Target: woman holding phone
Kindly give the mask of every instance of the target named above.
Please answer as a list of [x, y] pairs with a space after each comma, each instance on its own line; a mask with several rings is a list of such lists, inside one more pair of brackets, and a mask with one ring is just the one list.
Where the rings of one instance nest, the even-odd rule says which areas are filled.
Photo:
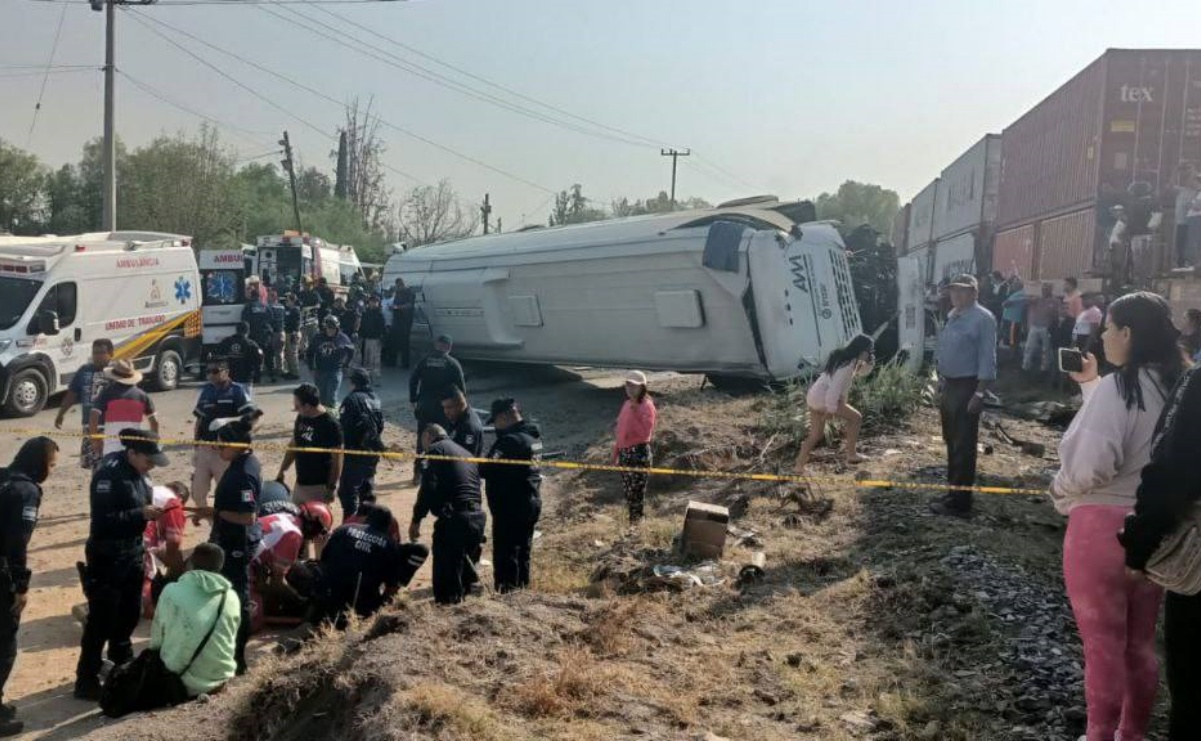
[[1084, 403], [1058, 447], [1062, 465], [1049, 491], [1057, 510], [1068, 517], [1063, 556], [1064, 580], [1084, 646], [1088, 741], [1111, 741], [1119, 731], [1122, 739], [1144, 739], [1158, 684], [1158, 665], [1155, 650], [1155, 631], [1162, 590], [1148, 582], [1130, 578], [1125, 572], [1125, 553], [1117, 538], [1127, 514], [1132, 511], [1142, 469], [1150, 460], [1152, 440], [1158, 419], [1171, 389], [1184, 371], [1184, 363], [1168, 303], [1158, 295], [1139, 291], [1114, 301], [1101, 339], [1106, 357], [1118, 370], [1102, 378], [1098, 375], [1096, 358], [1089, 352], [1082, 357], [1081, 370], [1070, 375], [1081, 387]]

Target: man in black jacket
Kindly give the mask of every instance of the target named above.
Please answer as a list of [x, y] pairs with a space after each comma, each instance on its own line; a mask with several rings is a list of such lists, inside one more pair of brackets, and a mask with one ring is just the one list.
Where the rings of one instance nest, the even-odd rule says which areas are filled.
[[242, 386], [252, 397], [254, 386], [260, 379], [264, 353], [260, 345], [249, 336], [251, 326], [245, 321], [236, 324], [235, 334], [225, 338], [217, 346], [214, 353], [216, 357], [227, 359], [231, 379]]
[[[463, 370], [458, 361], [450, 355], [454, 340], [448, 335], [442, 333], [435, 341], [434, 352], [422, 359], [410, 374], [410, 400], [417, 423], [417, 453], [423, 452], [422, 442], [424, 429], [430, 424], [436, 424], [444, 428], [449, 424], [443, 414], [441, 402], [456, 390], [466, 393]], [[420, 468], [414, 467], [414, 482], [420, 478]]]
[[302, 318], [301, 310], [294, 295], [290, 293], [284, 297], [284, 307], [285, 311], [283, 320], [284, 340], [284, 371], [281, 377], [286, 380], [298, 380], [300, 371], [301, 338]]
[[[432, 585], [435, 601], [439, 604], [453, 604], [461, 602], [469, 585], [475, 581], [470, 555], [478, 549], [483, 537], [486, 517], [481, 508], [480, 480], [477, 465], [463, 460], [426, 460], [409, 530], [410, 540], [417, 541], [420, 537], [420, 523], [430, 512], [437, 518], [434, 528], [432, 551], [433, 561]], [[461, 459], [469, 457], [469, 453], [449, 439], [441, 425], [432, 424], [424, 430], [424, 447], [430, 455]]]
[[393, 351], [401, 367], [405, 369], [410, 368], [411, 362], [410, 336], [415, 315], [416, 295], [414, 290], [406, 286], [403, 279], [397, 277], [391, 302], [392, 319], [390, 339], [393, 346]]
[[470, 452], [474, 458], [482, 455], [484, 443], [484, 427], [477, 413], [471, 407], [465, 395], [459, 389], [454, 389], [450, 396], [442, 401], [443, 414], [449, 423], [448, 434], [454, 442]]
[[530, 564], [534, 531], [541, 512], [540, 488], [542, 477], [537, 462], [541, 459], [543, 448], [540, 431], [537, 425], [524, 419], [515, 400], [511, 398], [493, 400], [489, 421], [495, 426], [497, 439], [487, 455], [489, 459], [531, 461], [531, 466], [494, 463], [481, 465], [481, 475], [485, 479], [488, 506], [493, 522], [492, 534], [495, 589], [500, 592], [528, 587], [530, 582]]
[[81, 652], [77, 667], [74, 693], [76, 698], [95, 701], [99, 699], [100, 689], [99, 677], [102, 649], [108, 644], [108, 658], [117, 666], [133, 658], [131, 637], [140, 617], [144, 563], [143, 538], [146, 523], [157, 519], [162, 511], [152, 504], [151, 484], [146, 476], [154, 467], [168, 464], [168, 460], [152, 431], [127, 427], [119, 433], [123, 449], [106, 456], [92, 478], [90, 489], [90, 531], [86, 546], [85, 593], [88, 600], [88, 616], [81, 641]]
[[0, 486], [0, 571], [0, 737], [15, 736], [23, 731], [23, 723], [15, 718], [16, 707], [3, 703], [3, 691], [14, 665], [17, 653], [17, 634], [21, 615], [27, 603], [31, 573], [27, 566], [27, 551], [29, 542], [37, 523], [42, 495], [41, 485], [55, 468], [59, 447], [51, 438], [37, 437], [25, 442], [14, 458]]
[[[339, 421], [342, 427], [345, 449], [353, 451], [384, 451], [382, 439], [384, 420], [381, 404], [372, 387], [367, 371], [361, 368], [353, 368], [350, 373], [352, 390], [342, 402], [339, 412]], [[346, 454], [344, 458], [338, 489], [338, 496], [343, 508], [343, 520], [357, 511], [359, 490], [367, 483], [373, 485], [380, 456]]]
[[364, 523], [345, 524], [333, 531], [322, 550], [315, 598], [316, 622], [329, 619], [339, 628], [344, 627], [347, 614], [352, 610], [360, 617], [368, 617], [380, 609], [406, 582], [403, 577], [406, 550], [388, 535], [392, 514], [387, 508], [376, 505], [367, 510]]
[[368, 298], [367, 307], [360, 318], [359, 334], [361, 342], [362, 364], [371, 375], [372, 380], [379, 381], [381, 373], [381, 358], [383, 341], [386, 330], [386, 321], [381, 305], [380, 297], [372, 293]]

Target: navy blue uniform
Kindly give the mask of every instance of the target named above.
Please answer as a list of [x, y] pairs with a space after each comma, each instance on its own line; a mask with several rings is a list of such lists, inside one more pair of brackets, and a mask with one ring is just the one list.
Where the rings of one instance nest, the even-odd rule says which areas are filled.
[[17, 656], [17, 638], [20, 616], [15, 610], [15, 597], [28, 591], [31, 573], [27, 566], [27, 552], [28, 544], [38, 520], [42, 494], [41, 486], [23, 471], [10, 470], [4, 483], [0, 485], [0, 559], [4, 559], [0, 566], [0, 701]]
[[542, 477], [538, 464], [543, 450], [540, 430], [536, 424], [523, 420], [506, 429], [497, 431], [497, 439], [488, 454], [487, 458], [506, 460], [529, 460], [533, 464], [528, 466], [494, 463], [481, 466], [481, 474], [486, 482], [486, 493], [493, 524], [492, 533], [495, 589], [499, 592], [528, 587], [530, 580], [530, 565], [534, 531], [541, 512], [540, 488]]
[[353, 356], [353, 342], [341, 331], [331, 337], [323, 330], [311, 340], [307, 352], [307, 361], [311, 370], [323, 404], [330, 407], [336, 406], [338, 391], [342, 381], [343, 370]]
[[231, 379], [240, 384], [252, 384], [259, 381], [263, 358], [263, 350], [257, 342], [249, 337], [235, 334], [226, 338], [219, 343], [215, 351], [217, 356], [227, 358]]
[[344, 624], [346, 614], [352, 609], [362, 618], [374, 614], [401, 585], [402, 573], [405, 560], [401, 546], [392, 539], [387, 532], [373, 528], [364, 522], [344, 525], [335, 529], [322, 550], [320, 559], [321, 573], [319, 618], [331, 620], [340, 626]]
[[299, 332], [301, 327], [301, 310], [299, 306], [294, 305], [289, 307], [284, 307], [283, 326], [284, 332], [290, 334]]
[[448, 354], [434, 353], [422, 359], [413, 370], [410, 376], [410, 402], [415, 405], [415, 416], [418, 422], [417, 435], [417, 452], [423, 452], [421, 448], [421, 438], [426, 426], [430, 424], [449, 426], [441, 406], [441, 402], [452, 395], [455, 390], [466, 394], [465, 380], [462, 368], [458, 361]]
[[245, 648], [250, 628], [250, 565], [256, 545], [261, 538], [258, 523], [247, 526], [227, 521], [220, 517], [222, 512], [242, 514], [256, 512], [261, 488], [261, 466], [255, 454], [247, 452], [232, 461], [217, 486], [213, 503], [214, 515], [210, 541], [220, 546], [226, 555], [222, 572], [241, 601], [241, 619], [235, 649], [235, 657], [239, 671], [245, 671]]
[[88, 600], [88, 616], [81, 641], [81, 652], [77, 667], [77, 683], [94, 687], [102, 664], [102, 650], [108, 644], [108, 659], [119, 665], [133, 658], [131, 637], [140, 617], [144, 563], [143, 538], [146, 522], [142, 509], [152, 502], [151, 485], [129, 462], [125, 450], [120, 450], [106, 456], [92, 478], [90, 489], [90, 533], [85, 547], [86, 571], [84, 590]]
[[274, 332], [272, 309], [266, 304], [256, 299], [248, 302], [242, 310], [241, 321], [246, 322], [250, 326], [249, 336], [260, 344], [264, 344]]
[[209, 429], [214, 420], [242, 416], [253, 410], [253, 406], [244, 387], [234, 381], [223, 387], [209, 382], [202, 389], [193, 413], [198, 425], [197, 439], [207, 441], [216, 441], [217, 433]]
[[[382, 440], [384, 420], [380, 401], [370, 386], [354, 389], [342, 402], [339, 412], [339, 422], [342, 429], [344, 447], [349, 450], [383, 451], [384, 447]], [[373, 485], [380, 456], [353, 455], [347, 454], [344, 458], [338, 489], [338, 496], [343, 508], [344, 519], [358, 511], [358, 496], [363, 485], [369, 482]]]
[[464, 415], [455, 422], [451, 423], [450, 427], [447, 431], [451, 439], [458, 445], [471, 453], [472, 457], [479, 457], [483, 454], [484, 440], [484, 428], [478, 414], [473, 409], [468, 408]]
[[[461, 602], [469, 586], [474, 580], [474, 567], [469, 556], [477, 552], [483, 540], [486, 517], [481, 508], [480, 479], [476, 464], [461, 460], [425, 460], [418, 497], [414, 507], [413, 518], [415, 523], [431, 513], [437, 518], [433, 535], [433, 589], [435, 601], [441, 604], [451, 604]], [[430, 446], [428, 454], [460, 459], [470, 457], [468, 452], [449, 439], [441, 439]]]

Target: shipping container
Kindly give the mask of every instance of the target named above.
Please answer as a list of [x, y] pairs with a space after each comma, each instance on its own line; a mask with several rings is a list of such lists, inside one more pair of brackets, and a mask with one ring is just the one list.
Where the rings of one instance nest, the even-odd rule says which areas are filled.
[[910, 205], [907, 235], [907, 250], [913, 250], [930, 244], [933, 240], [933, 218], [939, 184], [940, 180], [936, 179], [916, 195]]
[[910, 215], [911, 204], [907, 204], [900, 209], [894, 217], [891, 232], [891, 242], [898, 256], [906, 254], [908, 245], [907, 243], [908, 223]]
[[936, 284], [945, 279], [949, 280], [959, 275], [967, 273], [976, 274], [976, 236], [974, 231], [969, 231], [936, 243], [934, 249], [932, 279]]
[[1041, 280], [1053, 280], [1084, 275], [1092, 270], [1096, 221], [1095, 209], [1091, 208], [1042, 221], [1038, 230], [1038, 271], [1035, 277]]
[[[1003, 132], [1001, 180], [998, 207], [997, 227], [1007, 232], [1046, 221], [1051, 233], [1039, 236], [1034, 278], [1059, 278], [1063, 272], [1105, 274], [1109, 271], [1108, 239], [1117, 218], [1113, 206], [1124, 206], [1128, 221], [1127, 236], [1151, 245], [1152, 258], [1146, 261], [1160, 267], [1167, 261], [1159, 258], [1172, 227], [1170, 219], [1179, 177], [1186, 165], [1201, 167], [1201, 50], [1110, 50]], [[1151, 213], [1157, 211], [1169, 216], [1164, 229], [1149, 235], [1146, 226]], [[1082, 221], [1086, 212], [1092, 213], [1093, 223], [1087, 230]], [[996, 265], [1010, 258], [993, 258]]]
[[981, 226], [991, 226], [995, 220], [1001, 156], [1000, 135], [988, 134], [941, 172], [936, 197], [936, 203], [933, 221], [933, 240], [941, 240], [971, 230], [978, 231], [983, 239], [988, 229]]
[[1031, 224], [1012, 229], [998, 232], [994, 239], [992, 268], [1007, 276], [1015, 273], [1024, 279], [1032, 278], [1035, 226]]
[[1001, 177], [996, 225], [1001, 229], [1059, 210], [1081, 205], [1090, 205], [1097, 193], [1097, 150], [1100, 144], [1099, 132], [1103, 103], [1105, 60], [1104, 55], [1002, 131]]

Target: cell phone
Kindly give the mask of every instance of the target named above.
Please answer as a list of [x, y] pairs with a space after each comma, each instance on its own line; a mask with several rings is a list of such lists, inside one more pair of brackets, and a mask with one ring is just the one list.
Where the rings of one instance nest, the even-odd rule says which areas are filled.
[[1059, 349], [1059, 368], [1062, 372], [1069, 373], [1078, 373], [1083, 371], [1084, 367], [1084, 357], [1081, 351], [1074, 348], [1064, 347]]

